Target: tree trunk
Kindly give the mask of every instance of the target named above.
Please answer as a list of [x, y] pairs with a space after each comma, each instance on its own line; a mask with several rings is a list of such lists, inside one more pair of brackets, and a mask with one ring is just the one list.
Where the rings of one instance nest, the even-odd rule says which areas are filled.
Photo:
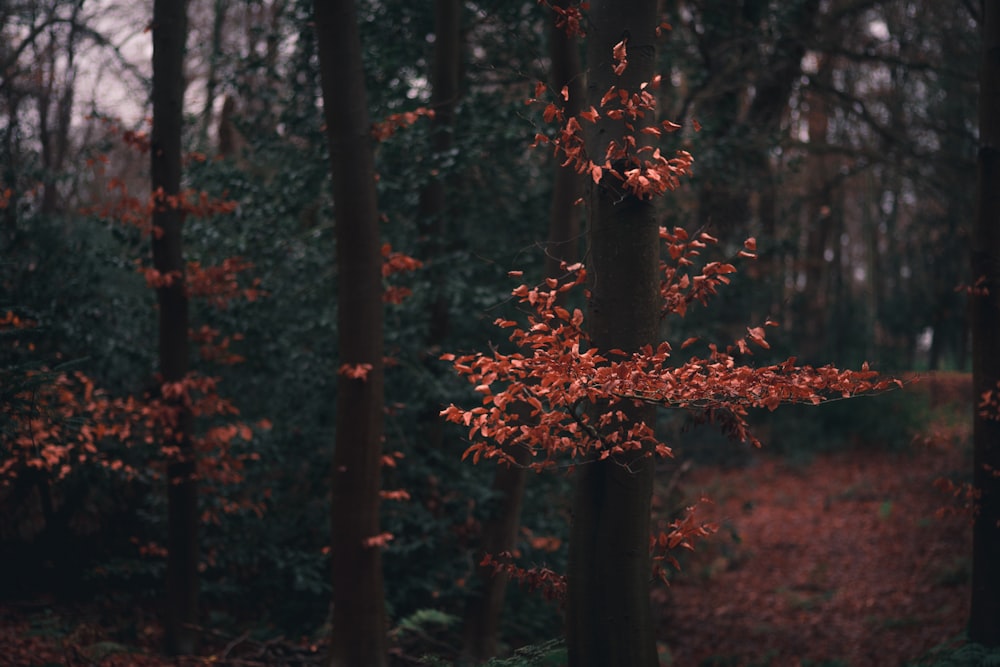
[[[988, 295], [972, 297], [974, 395], [977, 402], [984, 392], [995, 391], [1000, 380], [1000, 350], [997, 346], [997, 335], [1000, 330], [1000, 5], [996, 2], [983, 2], [979, 116], [980, 130], [978, 198], [972, 244], [972, 266], [974, 278], [984, 277]], [[1000, 541], [1000, 420], [982, 418], [977, 405], [974, 426], [974, 484], [980, 493], [979, 508], [974, 524], [972, 592], [969, 635], [972, 641], [991, 646], [1000, 646]]]
[[[805, 276], [805, 291], [801, 299], [802, 311], [799, 329], [803, 334], [797, 348], [798, 355], [805, 363], [818, 364], [827, 352], [830, 284], [832, 278], [830, 264], [826, 261], [825, 252], [829, 244], [839, 245], [839, 240], [833, 236], [832, 182], [835, 166], [831, 157], [825, 152], [818, 150], [809, 153], [805, 159], [807, 192], [804, 210], [805, 245], [802, 263]], [[806, 92], [808, 105], [807, 120], [809, 143], [818, 146], [828, 146], [829, 113], [825, 98], [811, 90]], [[831, 69], [822, 58], [816, 78], [825, 82], [831, 77]]]
[[[440, 168], [453, 144], [456, 109], [461, 93], [463, 47], [462, 36], [462, 4], [457, 0], [434, 0], [434, 46], [430, 72], [432, 87], [430, 105], [434, 113], [430, 140], [432, 176], [421, 190], [418, 205], [419, 255], [425, 263], [429, 285], [428, 331], [424, 342], [427, 353], [425, 362], [428, 373], [435, 374], [438, 352], [445, 343], [450, 330], [450, 300], [446, 284], [451, 270], [445, 257], [449, 236], [449, 221], [454, 215], [454, 197], [449, 200], [448, 187], [457, 192], [458, 188], [454, 182], [445, 183], [456, 176]], [[420, 422], [426, 445], [432, 450], [440, 450], [444, 441], [444, 423], [439, 414], [441, 401], [439, 396], [428, 396]]]
[[[182, 242], [183, 210], [164, 199], [180, 194], [184, 79], [183, 65], [186, 35], [185, 3], [169, 0], [155, 0], [153, 22], [153, 124], [151, 142], [151, 180], [153, 193], [162, 191], [162, 196], [156, 198], [153, 215], [154, 231], [152, 245], [154, 267], [162, 274], [178, 276], [171, 283], [157, 289], [159, 312], [159, 361], [162, 383], [183, 381], [188, 372], [188, 306], [183, 277], [184, 269]], [[191, 438], [191, 415], [180, 399], [162, 399], [175, 420], [164, 432], [164, 445], [176, 445], [178, 452], [167, 465], [168, 504], [166, 646], [170, 654], [189, 654], [195, 651], [197, 637], [194, 626], [198, 620], [198, 565], [199, 555], [196, 457]]]
[[[580, 216], [575, 203], [581, 194], [581, 179], [572, 168], [556, 165], [550, 211], [548, 244], [546, 251], [546, 277], [557, 277], [562, 274], [561, 263], [571, 264], [577, 260], [580, 230]], [[566, 86], [568, 94], [564, 109], [567, 118], [578, 115], [582, 111], [585, 92], [577, 38], [566, 34], [565, 29], [555, 26], [555, 12], [552, 13], [549, 34], [549, 51], [552, 69], [550, 79], [552, 88], [559, 93]], [[569, 7], [569, 0], [556, 0], [552, 6]]]
[[199, 145], [203, 147], [207, 146], [209, 128], [212, 122], [214, 113], [214, 102], [219, 79], [219, 65], [222, 55], [223, 45], [223, 35], [227, 10], [227, 0], [215, 0], [213, 11], [213, 25], [208, 67], [205, 88], [205, 99], [200, 122], [199, 137]]
[[[655, 463], [642, 450], [629, 457], [616, 457], [578, 465], [569, 551], [566, 612], [568, 653], [570, 666], [653, 667], [657, 664], [653, 623], [649, 598], [651, 569], [649, 551], [651, 498]], [[658, 299], [659, 238], [653, 203], [613, 191], [618, 182], [608, 177], [591, 191], [589, 237], [591, 256], [587, 271], [590, 279], [589, 330], [592, 344], [603, 352], [614, 348], [632, 352], [647, 344], [657, 344], [659, 318]], [[613, 85], [633, 92], [653, 76], [655, 61], [656, 0], [600, 1], [592, 4], [588, 41], [588, 102], [599, 108], [601, 96]], [[602, 156], [610, 140], [622, 141], [626, 130], [621, 123], [606, 120], [598, 124], [587, 142], [590, 155]], [[620, 78], [612, 73], [612, 48], [627, 35], [628, 39], [628, 68]], [[631, 419], [652, 423], [655, 416], [651, 407], [621, 406]]]
[[78, 20], [82, 2], [73, 6], [64, 48], [60, 49], [55, 35], [50, 34], [48, 43], [43, 47], [35, 41], [34, 47], [39, 71], [44, 80], [38, 89], [36, 97], [43, 173], [42, 178], [43, 194], [40, 209], [42, 216], [50, 216], [62, 212], [57, 185], [60, 180], [69, 148], [76, 75], [75, 55], [80, 29]]
[[[432, 164], [438, 164], [444, 160], [453, 143], [455, 112], [461, 92], [460, 85], [462, 66], [462, 4], [457, 0], [434, 0], [435, 37], [431, 77], [432, 82], [431, 107], [434, 112], [431, 140]], [[445, 292], [444, 283], [448, 269], [445, 265], [444, 251], [446, 246], [449, 206], [445, 184], [445, 174], [436, 173], [421, 191], [419, 205], [420, 234], [424, 243], [424, 256], [428, 260], [434, 291], [427, 340], [428, 348], [442, 345], [450, 328], [449, 298]]]
[[[581, 192], [581, 180], [571, 167], [555, 166], [545, 265], [546, 277], [557, 277], [562, 273], [561, 264], [576, 261], [580, 230], [579, 216], [575, 203]], [[508, 579], [505, 573], [494, 573], [492, 568], [477, 567], [480, 590], [468, 600], [464, 630], [464, 656], [475, 661], [484, 661], [496, 654], [501, 619]], [[515, 466], [501, 466], [496, 469], [492, 490], [502, 497], [496, 516], [485, 521], [483, 527], [482, 551], [476, 556], [480, 560], [485, 553], [496, 554], [515, 549], [527, 473], [526, 468]], [[584, 91], [577, 40], [555, 25], [555, 11], [550, 21], [549, 50], [552, 68], [550, 82], [553, 90], [560, 91], [567, 86], [569, 96], [564, 109], [567, 118], [579, 114], [583, 104]], [[520, 465], [528, 463], [526, 453], [522, 448], [511, 452]], [[558, 0], [554, 5], [567, 6], [567, 0]]]
[[379, 499], [384, 408], [382, 268], [373, 150], [359, 34], [354, 0], [317, 0], [314, 4], [326, 125], [329, 144], [336, 220], [335, 231], [338, 278], [338, 329], [340, 365], [369, 365], [367, 378], [350, 378], [342, 374], [338, 381], [336, 431], [332, 493], [331, 547], [333, 592], [331, 665], [349, 667], [360, 665], [378, 667], [387, 663], [386, 626], [381, 551], [372, 539], [379, 535]]
[[[516, 466], [497, 466], [491, 489], [501, 498], [495, 515], [484, 520], [480, 553], [476, 554], [477, 562], [476, 571], [479, 587], [470, 597], [467, 603], [463, 633], [463, 663], [478, 664], [485, 661], [496, 654], [504, 601], [509, 577], [503, 572], [494, 573], [493, 568], [478, 566], [485, 554], [497, 554], [512, 550], [516, 541], [526, 481], [526, 469]], [[519, 464], [526, 463], [526, 458], [519, 449], [514, 455]]]

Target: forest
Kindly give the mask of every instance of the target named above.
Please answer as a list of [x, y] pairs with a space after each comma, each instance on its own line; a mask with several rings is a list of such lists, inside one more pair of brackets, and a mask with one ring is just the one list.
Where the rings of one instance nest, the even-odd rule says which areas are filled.
[[1000, 664], [1000, 1], [898, 0], [4, 0], [0, 9], [0, 666], [200, 666], [785, 667], [980, 666]]

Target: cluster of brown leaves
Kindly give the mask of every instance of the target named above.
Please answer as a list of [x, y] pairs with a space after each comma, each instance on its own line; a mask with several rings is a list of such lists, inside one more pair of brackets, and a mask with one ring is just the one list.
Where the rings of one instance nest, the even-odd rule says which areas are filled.
[[[652, 80], [641, 84], [639, 91], [631, 91], [615, 86], [610, 87], [600, 100], [600, 111], [593, 106], [577, 115], [567, 118], [561, 105], [553, 102], [545, 103], [543, 118], [547, 123], [558, 122], [561, 126], [554, 138], [541, 133], [536, 134], [534, 146], [550, 144], [563, 165], [588, 176], [596, 183], [611, 188], [619, 188], [640, 199], [651, 199], [678, 188], [682, 177], [690, 175], [693, 162], [691, 154], [683, 149], [675, 151], [673, 157], [666, 157], [658, 147], [648, 144], [645, 138], [657, 138], [680, 129], [680, 125], [667, 120], [656, 125], [646, 121], [647, 116], [655, 119], [657, 104], [654, 92], [661, 84], [661, 76], [655, 76]], [[610, 140], [602, 156], [595, 156], [587, 151], [582, 122], [596, 124], [603, 119], [619, 123], [622, 128], [621, 138]], [[627, 39], [615, 45], [613, 52], [615, 74], [621, 76], [627, 67]], [[540, 81], [536, 84], [534, 97], [527, 100], [527, 104], [539, 104], [548, 87]], [[568, 99], [568, 87], [563, 87], [559, 94], [564, 103]]]
[[[550, 278], [541, 286], [519, 285], [512, 293], [529, 311], [525, 324], [499, 318], [495, 325], [508, 329], [516, 351], [442, 356], [482, 394], [481, 405], [467, 409], [452, 404], [441, 413], [447, 420], [468, 427], [469, 446], [464, 455], [477, 463], [482, 457], [514, 465], [513, 448], [526, 450], [531, 469], [543, 470], [594, 456], [600, 460], [638, 450], [669, 457], [671, 448], [656, 439], [651, 424], [632, 420], [623, 408], [634, 403], [695, 411], [718, 423], [734, 438], [760, 445], [746, 425], [748, 408], [774, 409], [782, 403], [818, 403], [826, 399], [885, 390], [899, 381], [880, 378], [865, 365], [860, 371], [797, 365], [795, 358], [759, 367], [746, 362], [754, 346], [768, 348], [763, 327], [748, 328], [746, 336], [723, 348], [710, 343], [706, 354], [681, 361], [674, 358], [674, 348], [667, 340], [631, 353], [619, 350], [600, 351], [591, 345], [583, 327], [584, 315], [580, 309], [568, 310], [560, 304], [562, 295], [585, 282], [586, 272], [582, 265], [564, 266], [566, 276], [561, 280]], [[704, 233], [693, 237], [679, 229], [661, 232], [666, 244], [661, 287], [663, 314], [683, 316], [692, 301], [706, 302], [736, 269], [729, 264], [709, 262], [693, 272], [694, 262], [703, 247], [716, 240]], [[742, 254], [752, 257], [752, 239]], [[689, 347], [696, 341], [689, 339], [681, 347]]]
[[[82, 372], [52, 372], [44, 368], [25, 372], [24, 387], [4, 405], [3, 412], [9, 431], [5, 437], [4, 459], [0, 466], [0, 483], [7, 484], [29, 470], [42, 470], [56, 480], [63, 479], [82, 466], [96, 465], [126, 477], [147, 476], [160, 479], [164, 464], [179, 455], [177, 422], [182, 408], [210, 423], [194, 440], [195, 450], [199, 453], [198, 476], [211, 495], [213, 488], [222, 496], [222, 487], [241, 483], [246, 462], [257, 457], [255, 453], [237, 453], [231, 450], [235, 439], [251, 440], [255, 429], [236, 418], [239, 412], [232, 402], [217, 393], [218, 378], [190, 374], [181, 381], [162, 383], [156, 397], [111, 397]], [[223, 502], [224, 510], [260, 509], [256, 504]], [[257, 427], [266, 430], [271, 424], [262, 421]], [[125, 457], [126, 450], [134, 450], [136, 455]]]
[[521, 568], [513, 562], [514, 555], [509, 552], [502, 552], [496, 555], [486, 554], [479, 566], [492, 568], [494, 575], [502, 572], [512, 579], [531, 591], [539, 590], [546, 600], [560, 601], [565, 598], [566, 586], [565, 577], [546, 567]]
[[[422, 262], [401, 252], [394, 251], [389, 243], [384, 243], [381, 250], [383, 258], [382, 275], [384, 279], [399, 273], [416, 271], [423, 266]], [[408, 287], [389, 284], [384, 287], [383, 302], [398, 304], [411, 295], [413, 290]]]
[[[5, 409], [12, 432], [0, 471], [0, 480], [8, 481], [29, 469], [41, 469], [58, 481], [80, 466], [94, 463], [126, 476], [163, 477], [165, 464], [179, 457], [181, 430], [177, 427], [183, 411], [200, 420], [201, 429], [192, 441], [198, 458], [197, 477], [210, 496], [218, 496], [214, 506], [226, 512], [248, 509], [260, 513], [261, 503], [233, 499], [232, 487], [241, 483], [246, 463], [258, 455], [239, 452], [233, 446], [238, 440], [250, 441], [255, 429], [239, 419], [236, 406], [218, 393], [218, 378], [193, 372], [177, 382], [163, 382], [148, 396], [110, 397], [82, 373], [53, 373], [44, 368], [24, 373], [26, 389], [15, 397], [17, 408]], [[145, 197], [131, 196], [124, 181], [112, 177], [107, 183], [109, 197], [83, 213], [101, 216], [157, 236], [162, 231], [152, 223], [154, 210], [178, 209], [188, 216], [207, 217], [233, 212], [237, 202], [210, 197], [207, 193], [187, 190], [177, 195], [166, 195], [161, 189]], [[258, 278], [243, 279], [253, 264], [235, 256], [210, 267], [191, 260], [182, 272], [162, 273], [139, 259], [135, 263], [151, 289], [166, 287], [182, 280], [188, 297], [203, 299], [221, 310], [238, 297], [252, 302], [264, 295]], [[188, 332], [205, 361], [223, 364], [239, 363], [244, 357], [231, 351], [231, 344], [243, 338], [238, 334], [221, 337], [219, 331], [205, 326]], [[110, 136], [118, 137], [134, 150], [148, 151], [148, 136], [142, 132], [123, 131], [112, 119], [102, 119]], [[30, 325], [9, 312], [0, 322], [0, 328], [23, 328]], [[101, 154], [87, 162], [101, 174], [109, 159]], [[271, 427], [265, 420], [257, 425], [261, 430]], [[210, 512], [204, 520], [217, 521], [218, 517]], [[17, 336], [8, 337], [17, 346]]]
[[555, 14], [555, 26], [562, 30], [570, 37], [582, 37], [586, 35], [583, 25], [585, 18], [583, 13], [589, 9], [589, 2], [580, 2], [576, 4], [566, 2], [565, 6], [556, 5], [546, 0], [538, 0], [540, 5], [547, 7]]
[[118, 458], [109, 458], [103, 455], [100, 445], [107, 439], [125, 439], [128, 429], [111, 417], [121, 407], [95, 388], [93, 382], [80, 372], [51, 374], [46, 368], [28, 371], [23, 378], [25, 387], [4, 404], [2, 411], [8, 430], [5, 436], [3, 461], [0, 465], [0, 483], [5, 485], [29, 470], [44, 470], [56, 480], [64, 478], [78, 466], [95, 463], [125, 474], [134, 474], [135, 470]]
[[240, 257], [225, 258], [220, 265], [203, 266], [200, 261], [189, 261], [183, 273], [179, 271], [162, 272], [153, 267], [144, 265], [141, 260], [136, 260], [137, 271], [144, 277], [147, 287], [154, 289], [170, 286], [183, 279], [186, 295], [190, 298], [201, 298], [220, 310], [224, 310], [234, 299], [242, 298], [250, 303], [267, 294], [260, 288], [261, 282], [259, 278], [251, 278], [249, 286], [245, 287], [240, 284], [240, 275], [253, 268], [253, 264]]
[[425, 107], [421, 107], [411, 111], [403, 112], [392, 114], [387, 117], [381, 122], [373, 123], [371, 130], [372, 137], [377, 141], [384, 141], [401, 129], [409, 126], [413, 124], [421, 117], [434, 118], [434, 110]]
[[131, 194], [124, 180], [117, 178], [109, 178], [106, 187], [109, 197], [93, 205], [81, 207], [80, 211], [81, 215], [91, 215], [137, 228], [146, 234], [152, 234], [159, 238], [162, 234], [162, 230], [153, 226], [152, 217], [153, 210], [179, 209], [186, 215], [202, 218], [233, 213], [239, 205], [233, 200], [211, 197], [207, 193], [188, 189], [176, 195], [167, 195], [160, 189], [145, 197], [138, 196]]

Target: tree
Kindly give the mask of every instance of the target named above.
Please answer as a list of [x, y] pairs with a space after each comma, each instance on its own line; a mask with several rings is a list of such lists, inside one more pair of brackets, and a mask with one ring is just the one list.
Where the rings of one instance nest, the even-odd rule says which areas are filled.
[[333, 665], [386, 665], [386, 622], [381, 553], [384, 537], [379, 532], [379, 501], [384, 408], [382, 266], [371, 128], [354, 0], [316, 0], [314, 7], [319, 46], [320, 68], [332, 175], [335, 216], [336, 259], [338, 270], [338, 323], [340, 365], [336, 411], [336, 438], [333, 463], [331, 543], [333, 601], [331, 658]]
[[[426, 242], [428, 258], [444, 259], [445, 241], [448, 237], [449, 208], [444, 174], [438, 173], [441, 164], [449, 161], [448, 153], [452, 147], [456, 112], [460, 100], [463, 50], [462, 31], [462, 5], [456, 0], [434, 0], [434, 43], [431, 76], [432, 87], [430, 103], [433, 114], [430, 146], [434, 162], [439, 165], [421, 191], [419, 203], [420, 235]], [[435, 283], [427, 339], [427, 347], [441, 346], [448, 333], [450, 324], [448, 299], [442, 285], [446, 272], [443, 267], [435, 267]]]
[[[792, 357], [779, 364], [756, 366], [749, 363], [752, 347], [769, 348], [763, 326], [750, 328], [730, 346], [708, 345], [708, 353], [678, 362], [673, 355], [697, 342], [693, 337], [676, 348], [659, 337], [662, 317], [683, 317], [694, 303], [707, 303], [736, 269], [731, 263], [701, 259], [701, 251], [718, 240], [711, 236], [657, 226], [652, 199], [675, 189], [691, 173], [692, 155], [680, 149], [671, 158], [651, 142], [681, 128], [668, 120], [654, 124], [658, 78], [653, 76], [656, 4], [639, 0], [627, 3], [595, 3], [590, 11], [588, 51], [590, 108], [570, 117], [555, 103], [546, 104], [544, 118], [562, 125], [556, 136], [536, 134], [536, 143], [553, 145], [565, 162], [590, 178], [589, 266], [563, 265], [564, 279], [549, 278], [539, 287], [518, 286], [511, 294], [531, 313], [525, 326], [502, 318], [495, 324], [509, 330], [517, 351], [445, 356], [482, 396], [482, 405], [466, 410], [451, 405], [441, 413], [451, 421], [468, 426], [471, 444], [464, 454], [475, 462], [485, 458], [507, 466], [519, 462], [513, 452], [521, 449], [530, 469], [543, 470], [571, 465], [577, 474], [565, 591], [569, 664], [654, 666], [657, 662], [649, 597], [651, 575], [662, 572], [661, 561], [671, 561], [669, 551], [711, 531], [690, 513], [656, 536], [649, 534], [655, 457], [672, 453], [655, 435], [655, 407], [681, 409], [718, 424], [729, 436], [760, 446], [747, 425], [748, 408], [774, 409], [784, 402], [820, 403], [825, 398], [886, 389], [895, 381], [880, 379], [866, 366], [859, 372], [797, 365]], [[522, 571], [502, 555], [484, 560], [558, 596], [564, 584], [548, 570]], [[586, 282], [589, 315], [561, 306], [563, 294]], [[738, 257], [755, 258], [756, 240], [748, 238]]]
[[[151, 140], [151, 180], [154, 204], [152, 246], [154, 268], [162, 276], [171, 276], [156, 288], [159, 311], [159, 363], [163, 386], [184, 381], [188, 372], [188, 310], [182, 242], [183, 211], [179, 202], [182, 165], [181, 143], [183, 116], [184, 78], [183, 68], [186, 34], [185, 3], [171, 0], [155, 0], [153, 20], [153, 124]], [[195, 649], [199, 591], [198, 576], [199, 546], [198, 536], [197, 463], [192, 437], [192, 415], [180, 392], [171, 397], [163, 396], [173, 419], [163, 434], [164, 444], [177, 446], [167, 466], [168, 502], [166, 647], [171, 654], [193, 653]]]
[[[645, 446], [599, 461], [600, 451], [579, 467], [574, 498], [567, 575], [567, 642], [571, 665], [617, 665], [652, 666], [657, 664], [653, 622], [649, 598], [650, 565], [649, 550], [651, 500], [655, 465]], [[633, 192], [621, 192], [611, 172], [591, 187], [588, 238], [591, 256], [588, 274], [590, 343], [602, 354], [617, 348], [631, 354], [657, 342], [659, 330], [659, 238], [654, 203]], [[588, 102], [596, 108], [611, 87], [635, 93], [654, 76], [657, 2], [653, 0], [601, 1], [592, 4], [587, 44]], [[626, 146], [629, 138], [654, 121], [652, 112], [641, 118], [601, 119], [587, 138], [589, 155], [601, 156], [611, 142]], [[656, 419], [653, 405], [622, 405], [630, 421], [651, 424]], [[620, 75], [614, 70], [623, 61], [611, 58], [618, 44], [628, 49], [627, 69]], [[619, 172], [626, 170], [624, 159], [614, 165]]]
[[974, 487], [978, 496], [978, 509], [974, 522], [972, 591], [970, 622], [970, 640], [992, 647], [1000, 646], [1000, 557], [1000, 415], [997, 411], [996, 397], [1000, 382], [1000, 353], [996, 339], [1000, 326], [1000, 6], [995, 2], [984, 2], [981, 20], [982, 38], [979, 115], [980, 141], [978, 156], [978, 193], [974, 231], [972, 238], [972, 271], [978, 283], [972, 306], [974, 396], [977, 400], [974, 428]]

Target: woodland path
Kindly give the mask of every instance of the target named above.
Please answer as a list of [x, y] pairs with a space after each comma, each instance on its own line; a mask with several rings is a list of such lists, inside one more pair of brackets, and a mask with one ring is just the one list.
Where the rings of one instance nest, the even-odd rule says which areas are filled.
[[881, 667], [903, 665], [963, 633], [968, 611], [971, 538], [969, 515], [954, 511], [956, 501], [933, 484], [942, 475], [957, 479], [971, 469], [969, 424], [955, 404], [971, 392], [968, 375], [943, 374], [924, 379], [911, 390], [929, 392], [936, 416], [928, 432], [902, 452], [852, 451], [817, 456], [808, 465], [792, 466], [763, 454], [755, 464], [741, 470], [697, 469], [682, 484], [689, 498], [704, 493], [715, 501], [705, 513], [720, 525], [719, 534], [697, 546], [668, 590], [657, 594], [663, 606], [661, 637], [665, 637], [675, 665]]

